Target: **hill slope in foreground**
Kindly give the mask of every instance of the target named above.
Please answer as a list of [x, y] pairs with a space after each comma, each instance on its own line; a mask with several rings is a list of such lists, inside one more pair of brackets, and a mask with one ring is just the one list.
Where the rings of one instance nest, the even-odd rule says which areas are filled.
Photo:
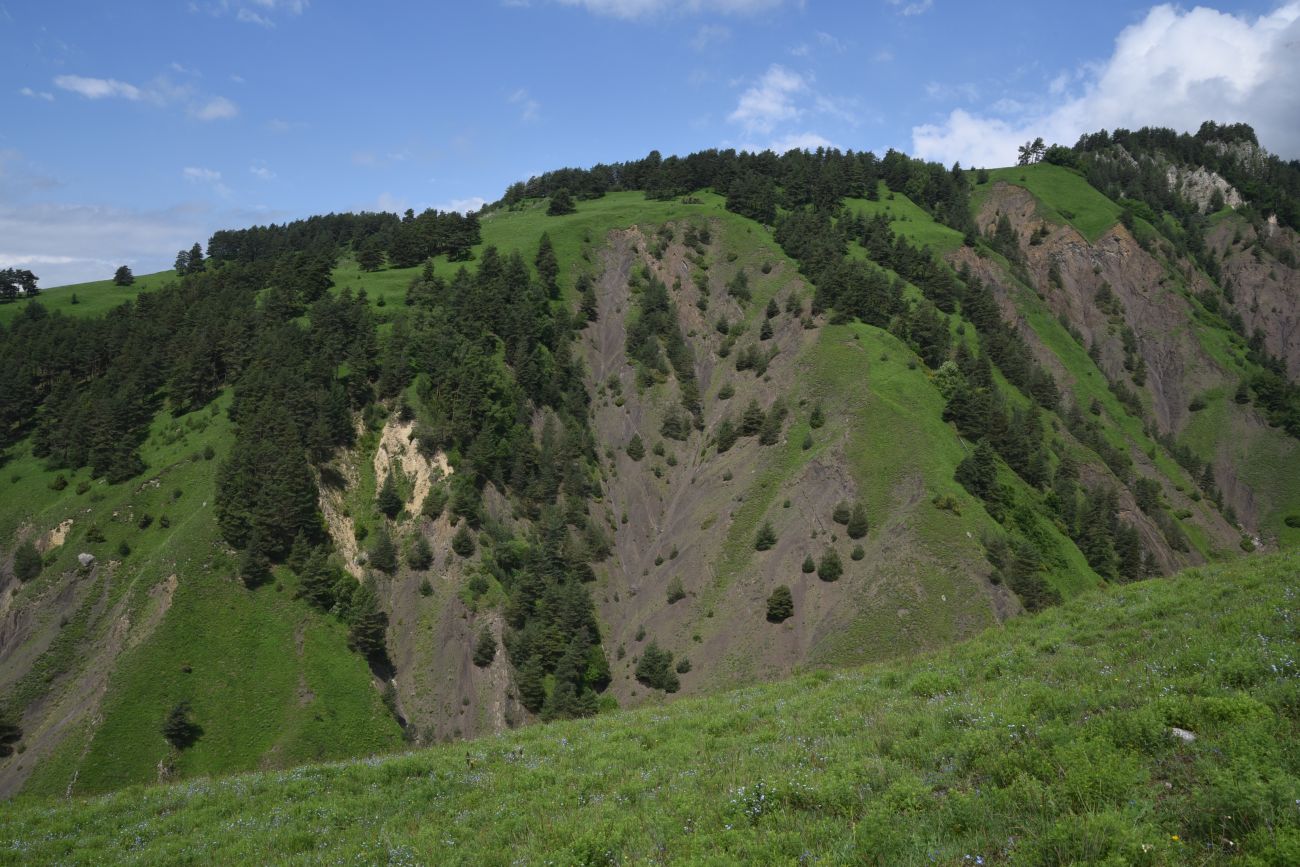
[[1019, 618], [961, 645], [918, 659], [796, 679], [391, 757], [121, 791], [107, 796], [58, 802], [19, 798], [0, 820], [0, 863], [191, 863], [221, 858], [239, 862], [538, 863], [717, 862], [930, 863], [1300, 863], [1300, 555], [1295, 552], [1196, 569], [1174, 577], [1089, 592], [1034, 618]]

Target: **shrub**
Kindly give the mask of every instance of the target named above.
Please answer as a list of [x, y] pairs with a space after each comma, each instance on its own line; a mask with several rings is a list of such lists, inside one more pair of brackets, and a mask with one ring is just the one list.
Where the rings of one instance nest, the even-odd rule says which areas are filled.
[[427, 577], [420, 582], [419, 591], [421, 596], [428, 597], [433, 594], [433, 586]]
[[680, 576], [674, 576], [670, 581], [667, 590], [667, 603], [672, 604], [686, 597], [686, 593]]
[[816, 565], [814, 560], [811, 555], [806, 555], [801, 567], [803, 574], [810, 574], [816, 571]]
[[858, 545], [853, 548], [850, 556], [853, 561], [861, 561], [866, 554], [862, 545]]
[[58, 491], [63, 491], [68, 485], [68, 481], [63, 474], [58, 474], [54, 479], [49, 482], [48, 486], [51, 490]]
[[676, 664], [675, 669], [678, 674], [685, 674], [690, 672], [692, 668], [692, 665], [687, 657], [682, 657]]
[[[793, 615], [793, 601], [790, 589], [787, 585], [779, 585], [767, 599], [767, 610], [766, 617], [769, 622], [778, 623], [785, 621]], [[807, 559], [806, 563], [811, 563], [811, 558]]]

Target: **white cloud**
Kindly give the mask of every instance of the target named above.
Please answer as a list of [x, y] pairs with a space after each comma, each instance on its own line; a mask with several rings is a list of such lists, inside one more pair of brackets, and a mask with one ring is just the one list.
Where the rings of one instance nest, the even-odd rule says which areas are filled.
[[249, 172], [260, 180], [267, 181], [273, 180], [277, 177], [276, 173], [271, 170], [263, 163], [257, 163], [249, 167]]
[[933, 0], [887, 0], [888, 4], [896, 8], [897, 13], [906, 16], [913, 16], [921, 14], [932, 8], [933, 4]]
[[[781, 6], [785, 0], [558, 0], [564, 5], [581, 7], [595, 14], [625, 19], [635, 19], [664, 14], [679, 14], [712, 13], [738, 15], [752, 14]], [[511, 2], [506, 5], [529, 5], [525, 2]]]
[[520, 120], [526, 123], [536, 122], [540, 117], [541, 104], [530, 96], [529, 92], [525, 88], [520, 88], [510, 95], [507, 102], [520, 107]]
[[145, 97], [144, 91], [134, 85], [114, 79], [97, 78], [74, 75], [59, 75], [54, 78], [54, 83], [57, 87], [79, 94], [87, 99], [122, 98], [133, 101], [139, 101]]
[[191, 107], [190, 114], [197, 119], [204, 121], [221, 120], [234, 118], [238, 113], [238, 108], [236, 104], [225, 97], [218, 96], [209, 99], [205, 102]]
[[691, 41], [692, 48], [697, 52], [703, 52], [712, 45], [727, 41], [731, 35], [731, 31], [727, 26], [710, 24], [701, 26]]
[[14, 205], [0, 203], [0, 238], [4, 239], [0, 255], [0, 267], [16, 266], [29, 267], [37, 273], [42, 288], [110, 277], [116, 265], [130, 264], [140, 273], [164, 269], [176, 252], [208, 237], [218, 221], [203, 208], [179, 207], [162, 211], [142, 212], [83, 205], [60, 205], [45, 203]]
[[818, 148], [834, 148], [838, 147], [833, 142], [814, 132], [799, 132], [780, 137], [768, 145], [768, 148], [779, 155], [794, 149], [814, 151]]
[[38, 98], [47, 101], [53, 101], [55, 96], [51, 93], [46, 91], [36, 91], [29, 87], [24, 87], [19, 90], [19, 94], [29, 98]]
[[246, 8], [240, 8], [236, 14], [236, 20], [243, 23], [252, 23], [267, 28], [272, 28], [275, 26], [273, 21], [266, 17]]
[[182, 172], [182, 176], [187, 180], [191, 182], [202, 183], [212, 183], [219, 182], [222, 176], [220, 172], [215, 170], [199, 167], [185, 167]]
[[431, 205], [434, 209], [445, 212], [455, 211], [464, 214], [478, 211], [487, 203], [486, 199], [480, 196], [473, 196], [464, 198], [454, 199], [448, 202]]
[[1143, 20], [1126, 28], [1118, 35], [1112, 55], [1105, 61], [1056, 78], [1048, 86], [1052, 107], [1000, 116], [955, 110], [941, 123], [918, 126], [912, 130], [914, 154], [947, 163], [958, 160], [967, 165], [1003, 165], [1013, 160], [1017, 144], [1041, 135], [1048, 142], [1073, 144], [1081, 134], [1103, 128], [1155, 125], [1193, 131], [1205, 120], [1251, 123], [1264, 146], [1290, 159], [1300, 156], [1300, 64], [1300, 2], [1292, 1], [1267, 14], [1253, 19], [1201, 7], [1187, 11], [1169, 4], [1152, 7]]
[[779, 124], [798, 119], [803, 112], [793, 103], [795, 95], [807, 89], [808, 83], [805, 77], [774, 63], [756, 84], [747, 89], [741, 96], [737, 107], [728, 117], [731, 122], [740, 124], [747, 133], [769, 134]]
[[255, 25], [270, 29], [275, 27], [274, 13], [284, 13], [290, 15], [301, 15], [309, 5], [308, 0], [209, 0], [202, 2], [191, 0], [188, 7], [192, 13], [204, 12], [214, 17], [233, 15], [236, 21]]

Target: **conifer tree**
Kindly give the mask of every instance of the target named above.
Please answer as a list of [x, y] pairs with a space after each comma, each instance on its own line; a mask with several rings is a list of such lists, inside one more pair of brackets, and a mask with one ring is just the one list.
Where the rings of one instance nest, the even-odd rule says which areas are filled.
[[451, 544], [453, 550], [459, 557], [466, 558], [472, 556], [475, 550], [475, 540], [466, 523], [462, 523], [453, 537]]
[[488, 625], [484, 624], [480, 630], [473, 650], [473, 661], [476, 666], [482, 668], [489, 666], [495, 659], [497, 651], [497, 643]]
[[387, 615], [381, 610], [372, 582], [368, 580], [354, 588], [347, 608], [346, 619], [349, 625], [348, 644], [353, 650], [374, 661], [387, 660], [386, 633], [388, 622]]
[[192, 745], [201, 733], [201, 729], [191, 720], [191, 707], [187, 701], [181, 701], [174, 705], [165, 717], [161, 728], [161, 732], [168, 743], [177, 749], [184, 749]]
[[769, 622], [779, 623], [791, 617], [793, 613], [793, 601], [790, 588], [786, 585], [780, 585], [768, 596], [766, 617]]
[[801, 566], [801, 571], [805, 574], [810, 574], [816, 571], [816, 564], [810, 553], [805, 558]]
[[402, 509], [404, 504], [397, 490], [393, 472], [390, 468], [377, 495], [376, 505], [380, 512], [390, 519], [395, 519]]
[[835, 548], [829, 546], [818, 563], [817, 573], [820, 579], [827, 582], [837, 581], [842, 574], [843, 569], [841, 560]]
[[545, 675], [539, 658], [535, 655], [530, 657], [518, 671], [516, 677], [516, 685], [520, 701], [526, 709], [533, 713], [541, 712], [546, 699], [546, 693], [544, 679]]
[[9, 756], [14, 752], [14, 745], [22, 739], [22, 732], [17, 715], [4, 705], [0, 705], [0, 759]]
[[396, 548], [387, 527], [381, 525], [376, 532], [374, 541], [369, 551], [369, 559], [370, 565], [382, 572], [391, 574], [396, 571], [398, 565]]
[[135, 280], [134, 276], [130, 268], [125, 265], [117, 267], [113, 280], [115, 285], [120, 286], [128, 286], [133, 284]]
[[644, 457], [646, 452], [644, 444], [638, 433], [634, 434], [626, 447], [626, 454], [634, 461], [639, 461]]
[[433, 562], [433, 552], [423, 533], [417, 532], [408, 549], [407, 558], [408, 566], [415, 571], [426, 571]]
[[547, 212], [548, 216], [560, 216], [574, 213], [576, 209], [571, 194], [567, 189], [561, 188], [553, 193], [551, 197]]
[[777, 536], [774, 529], [770, 523], [765, 521], [756, 534], [755, 545], [755, 550], [760, 551], [765, 551], [771, 549], [775, 544], [777, 540]]
[[40, 553], [30, 538], [20, 544], [14, 554], [14, 569], [15, 577], [21, 582], [26, 583], [39, 575], [43, 568], [43, 563]]
[[852, 539], [861, 539], [868, 533], [868, 519], [865, 507], [862, 503], [858, 502], [852, 508], [850, 516], [846, 526], [847, 535]]
[[537, 269], [541, 283], [550, 298], [554, 299], [559, 297], [559, 287], [558, 282], [559, 266], [557, 257], [548, 233], [543, 232], [534, 264]]

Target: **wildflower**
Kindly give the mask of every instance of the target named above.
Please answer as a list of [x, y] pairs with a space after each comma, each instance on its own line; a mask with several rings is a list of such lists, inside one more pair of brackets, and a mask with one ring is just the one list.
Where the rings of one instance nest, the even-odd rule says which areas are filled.
[[1174, 842], [1179, 842], [1180, 838], [1177, 834], [1173, 834], [1175, 835], [1171, 835], [1171, 840]]

